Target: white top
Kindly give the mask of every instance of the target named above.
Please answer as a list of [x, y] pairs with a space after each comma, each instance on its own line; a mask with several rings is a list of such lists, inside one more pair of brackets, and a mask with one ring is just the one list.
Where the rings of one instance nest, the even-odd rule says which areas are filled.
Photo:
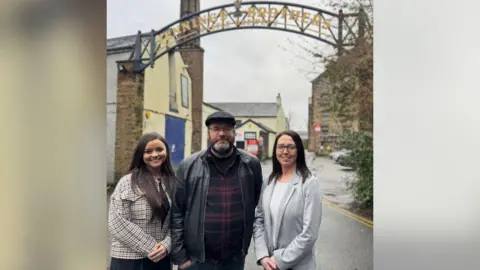
[[[275, 228], [278, 221], [276, 219], [278, 216], [279, 209], [281, 201], [284, 195], [289, 183], [287, 182], [281, 183], [283, 182], [276, 182], [274, 188], [271, 199], [270, 204], [270, 209], [272, 221], [273, 228]], [[276, 245], [276, 239], [271, 239], [273, 240], [273, 244]]]

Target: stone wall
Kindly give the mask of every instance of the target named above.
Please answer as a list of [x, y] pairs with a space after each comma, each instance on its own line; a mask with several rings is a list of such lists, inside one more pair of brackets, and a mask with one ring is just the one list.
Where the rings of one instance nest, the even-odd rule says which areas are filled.
[[117, 99], [116, 122], [115, 158], [115, 182], [117, 182], [123, 175], [127, 173], [130, 165], [132, 154], [139, 138], [141, 137], [143, 130], [142, 131], [144, 100], [144, 75], [133, 71], [134, 61], [126, 60], [128, 61], [117, 61], [118, 65], [122, 65], [126, 70], [118, 72], [117, 83]]
[[186, 48], [180, 50], [182, 57], [186, 65], [191, 78], [192, 92], [192, 133], [191, 152], [193, 153], [201, 150], [202, 144], [201, 138], [202, 140], [203, 110], [203, 78], [204, 50], [201, 48]]
[[317, 152], [320, 150], [321, 138], [321, 134], [315, 132], [314, 127], [317, 124], [322, 124], [322, 118], [321, 97], [321, 93], [325, 87], [325, 85], [319, 82], [313, 82], [312, 85], [311, 108], [311, 119], [309, 135], [309, 140], [308, 147], [309, 151], [313, 152]]

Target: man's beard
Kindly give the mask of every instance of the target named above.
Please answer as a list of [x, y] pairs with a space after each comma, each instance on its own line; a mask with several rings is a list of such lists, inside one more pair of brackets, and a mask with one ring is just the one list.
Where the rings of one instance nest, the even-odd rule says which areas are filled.
[[226, 138], [219, 140], [212, 145], [212, 150], [217, 154], [221, 155], [221, 156], [230, 154], [233, 147], [233, 143]]

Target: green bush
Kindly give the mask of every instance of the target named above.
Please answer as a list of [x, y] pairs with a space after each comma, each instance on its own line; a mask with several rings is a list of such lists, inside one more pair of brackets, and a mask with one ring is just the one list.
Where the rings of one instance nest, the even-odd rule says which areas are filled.
[[350, 182], [349, 187], [353, 194], [358, 204], [362, 207], [371, 207], [373, 204], [373, 138], [372, 136], [362, 132], [354, 132], [348, 131], [343, 134], [340, 143], [342, 148], [350, 149], [352, 151], [350, 154], [352, 166], [356, 171], [356, 177], [354, 181]]
[[351, 155], [347, 154], [339, 156], [338, 161], [339, 164], [343, 166], [353, 168], [351, 169], [356, 169], [356, 165], [354, 161], [354, 160]]

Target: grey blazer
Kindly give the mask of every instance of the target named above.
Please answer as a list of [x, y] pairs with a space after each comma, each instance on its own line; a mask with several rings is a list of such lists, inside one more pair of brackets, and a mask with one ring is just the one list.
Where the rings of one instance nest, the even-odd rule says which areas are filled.
[[[259, 260], [267, 256], [274, 256], [277, 265], [280, 270], [285, 270], [289, 269], [298, 270], [316, 270], [315, 245], [320, 227], [322, 212], [322, 196], [316, 176], [309, 177], [304, 184], [300, 175], [294, 174], [293, 179], [290, 181], [284, 196], [281, 202], [278, 216], [271, 217], [270, 204], [273, 188], [276, 183], [274, 179], [269, 185], [266, 179], [264, 183], [259, 203], [257, 207], [254, 226], [254, 245], [257, 264], [260, 264]], [[272, 224], [271, 218], [274, 218], [280, 221], [275, 223], [279, 225], [274, 228]], [[277, 239], [275, 247], [273, 244], [273, 238]]]

